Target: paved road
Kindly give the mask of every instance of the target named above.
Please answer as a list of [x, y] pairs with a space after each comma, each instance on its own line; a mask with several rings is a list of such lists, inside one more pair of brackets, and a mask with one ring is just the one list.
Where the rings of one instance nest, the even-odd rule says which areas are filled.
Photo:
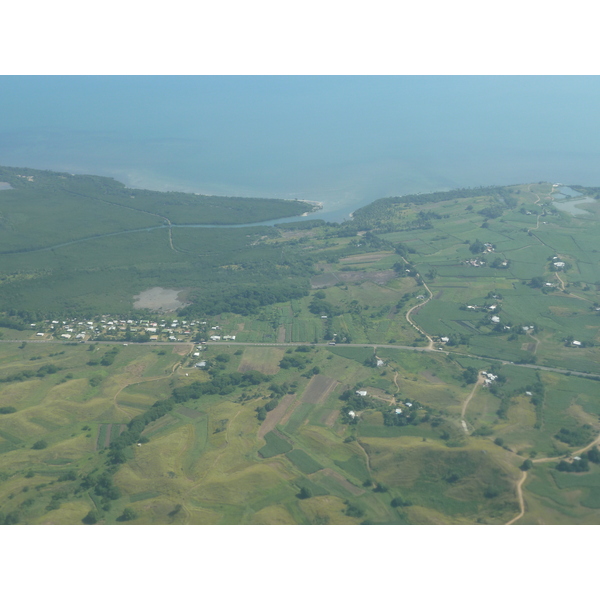
[[[351, 343], [349, 344], [339, 344], [335, 346], [344, 347], [372, 348], [375, 350], [381, 348], [408, 350], [418, 352], [430, 352], [452, 356], [457, 356], [491, 361], [522, 368], [526, 368], [584, 377], [593, 377], [600, 380], [600, 374], [589, 373], [532, 364], [519, 364], [508, 361], [477, 355], [425, 347], [417, 347], [393, 344]], [[295, 347], [303, 345], [322, 347], [331, 347], [329, 343], [293, 342], [276, 343], [278, 342], [261, 343], [251, 342], [221, 341], [204, 343], [201, 345], [220, 346], [262, 346], [285, 347]], [[156, 341], [140, 343], [115, 341], [89, 341], [84, 344], [124, 344], [146, 346], [175, 346], [185, 344], [195, 345], [196, 342], [187, 341], [173, 342], [162, 342]], [[0, 343], [5, 343], [50, 344], [73, 344], [82, 342], [70, 342], [62, 340], [31, 339], [29, 340], [0, 340]]]

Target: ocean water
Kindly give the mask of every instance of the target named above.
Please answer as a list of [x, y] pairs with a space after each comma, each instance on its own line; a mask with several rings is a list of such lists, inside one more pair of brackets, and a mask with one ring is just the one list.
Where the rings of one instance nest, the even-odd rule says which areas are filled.
[[5, 77], [0, 77], [0, 164], [112, 176], [130, 186], [162, 190], [179, 190], [213, 194], [307, 199], [324, 203], [322, 217], [340, 221], [356, 209], [380, 197], [453, 188], [556, 180], [565, 184], [600, 185], [600, 110], [600, 78], [567, 76], [511, 77], [504, 76], [230, 77], [123, 77]]

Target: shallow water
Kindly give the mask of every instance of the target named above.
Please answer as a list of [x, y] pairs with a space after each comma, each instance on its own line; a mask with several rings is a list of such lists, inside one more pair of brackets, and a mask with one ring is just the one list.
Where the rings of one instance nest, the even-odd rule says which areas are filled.
[[297, 198], [324, 202], [323, 219], [342, 220], [356, 209], [381, 197], [455, 188], [546, 181], [599, 185], [597, 166], [600, 155], [600, 138], [588, 134], [600, 125], [600, 78], [594, 77], [0, 77], [0, 164], [111, 176], [130, 186], [234, 196]]
[[590, 212], [581, 208], [578, 208], [579, 205], [590, 204], [598, 202], [594, 199], [589, 197], [582, 197], [575, 200], [570, 201], [552, 202], [553, 206], [559, 210], [567, 212], [572, 215], [590, 215]]

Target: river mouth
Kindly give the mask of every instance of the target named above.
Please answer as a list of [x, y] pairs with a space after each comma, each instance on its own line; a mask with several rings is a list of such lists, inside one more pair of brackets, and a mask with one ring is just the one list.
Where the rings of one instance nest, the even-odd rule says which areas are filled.
[[167, 289], [159, 287], [155, 287], [144, 291], [134, 297], [134, 308], [144, 308], [160, 312], [172, 312], [184, 307], [186, 304], [181, 298], [182, 290]]

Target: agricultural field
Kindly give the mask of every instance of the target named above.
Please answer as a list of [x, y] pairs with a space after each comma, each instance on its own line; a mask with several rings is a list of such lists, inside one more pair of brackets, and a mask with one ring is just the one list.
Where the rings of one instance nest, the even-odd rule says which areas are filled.
[[[0, 227], [5, 231], [0, 294], [0, 522], [35, 524], [411, 524], [598, 523], [596, 494], [600, 486], [600, 283], [597, 191], [576, 187], [582, 212], [571, 212], [573, 199], [556, 185], [542, 183], [381, 199], [355, 213], [354, 220], [341, 224], [310, 221], [268, 227], [248, 225], [265, 217], [293, 215], [301, 206], [264, 200], [227, 199], [170, 195], [168, 204], [159, 193], [126, 189], [110, 179], [5, 169], [0, 174], [14, 189], [0, 191]], [[100, 315], [107, 318], [185, 319], [202, 324], [177, 342], [130, 343], [89, 340], [85, 344], [61, 343], [49, 325], [65, 317], [89, 320]], [[134, 297], [153, 286], [176, 291], [182, 307], [159, 314], [133, 307]], [[63, 197], [70, 219], [62, 229], [44, 210], [29, 218], [23, 202], [39, 205], [42, 192], [57, 201]], [[226, 223], [243, 228], [179, 227], [175, 225]], [[93, 228], [83, 232], [80, 224], [93, 213]], [[228, 338], [209, 340], [207, 333], [220, 329]]]

